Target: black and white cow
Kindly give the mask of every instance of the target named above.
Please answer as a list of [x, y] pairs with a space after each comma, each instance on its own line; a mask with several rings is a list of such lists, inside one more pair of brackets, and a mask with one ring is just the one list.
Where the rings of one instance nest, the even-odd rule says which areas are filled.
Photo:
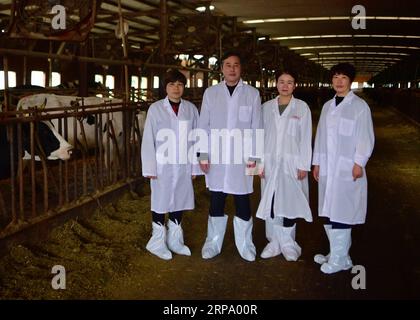
[[[77, 100], [81, 110], [81, 98], [74, 96], [64, 96], [52, 94], [37, 94], [22, 98], [18, 104], [18, 110], [25, 110], [32, 107], [41, 106], [46, 110], [53, 108], [63, 108], [72, 106]], [[87, 141], [87, 148], [95, 148], [95, 116], [88, 116], [83, 119], [82, 123], [84, 127], [84, 131]], [[111, 120], [117, 137], [121, 136], [123, 127], [122, 122], [122, 112], [116, 112], [111, 115]], [[85, 106], [104, 104], [105, 101], [113, 103], [122, 102], [118, 99], [109, 99], [94, 97], [86, 97], [82, 99]], [[67, 140], [71, 145], [75, 144], [73, 125], [74, 118], [70, 117], [67, 122], [68, 130], [68, 136]], [[77, 125], [77, 140], [84, 143], [83, 135], [78, 123]], [[52, 119], [51, 122], [55, 128], [58, 128], [58, 119]], [[102, 122], [105, 129], [106, 123], [106, 115], [102, 113]], [[61, 111], [52, 111], [47, 114], [61, 113]]]
[[[43, 151], [48, 159], [53, 160], [61, 159], [62, 160], [68, 160], [70, 157], [72, 146], [63, 139], [53, 127], [51, 124], [43, 122], [38, 122], [35, 126], [35, 133], [41, 146]], [[10, 143], [11, 138], [8, 134], [7, 126], [1, 123], [0, 128], [0, 179], [10, 178], [12, 165], [11, 160], [11, 149], [13, 150], [14, 158], [14, 165], [15, 171], [17, 170], [18, 156], [18, 147], [17, 126], [16, 124], [12, 125], [12, 129], [9, 133], [13, 134], [13, 148], [12, 149]], [[30, 123], [22, 123], [22, 137], [21, 144], [23, 159], [27, 159], [31, 157], [30, 152], [31, 148], [30, 141]], [[34, 156], [38, 159], [38, 151], [36, 151]]]
[[[37, 95], [28, 96], [21, 99], [18, 104], [18, 109], [23, 110], [36, 106], [42, 106], [47, 110], [53, 108], [63, 107], [63, 108], [72, 106], [76, 101], [81, 109], [82, 107], [81, 98], [74, 96], [63, 96], [52, 94], [35, 94]], [[95, 136], [96, 134], [95, 129], [96, 115], [90, 115], [82, 119], [82, 121], [86, 142], [86, 146], [81, 128], [79, 123], [77, 123], [77, 129], [76, 133], [77, 141], [83, 144], [89, 149], [94, 149], [96, 146]], [[123, 141], [123, 128], [124, 130], [122, 111], [109, 113], [109, 120], [111, 121], [117, 145], [122, 149]], [[122, 100], [96, 97], [86, 97], [82, 99], [84, 106], [98, 105], [106, 103], [122, 103]], [[68, 143], [75, 146], [74, 129], [73, 131], [74, 121], [74, 117], [70, 117], [67, 121], [68, 134], [67, 139]], [[107, 114], [101, 113], [103, 138], [102, 143], [106, 153], [107, 151], [107, 134], [105, 134], [108, 128], [106, 123], [107, 121]], [[111, 163], [117, 157], [116, 150], [113, 143], [110, 144]], [[51, 123], [58, 129], [58, 119], [52, 119]], [[90, 111], [95, 109], [89, 108]], [[47, 112], [50, 114], [55, 112]]]
[[[23, 110], [36, 106], [41, 106], [47, 110], [52, 108], [63, 107], [70, 107], [77, 101], [81, 110], [82, 101], [80, 101], [82, 98], [74, 96], [64, 96], [52, 94], [37, 94], [22, 98], [18, 104], [18, 109]], [[96, 120], [94, 115], [89, 115], [82, 120], [88, 150], [96, 148], [95, 135], [95, 122]], [[110, 113], [109, 118], [111, 121], [117, 144], [121, 150], [123, 143], [123, 116], [121, 111]], [[115, 104], [122, 103], [122, 99], [115, 99], [95, 97], [86, 97], [82, 99], [84, 106], [98, 105], [106, 103], [111, 103]], [[74, 118], [70, 117], [67, 122], [68, 132], [67, 140], [70, 145], [75, 145], [73, 125]], [[103, 138], [102, 143], [106, 153], [107, 143], [107, 136], [105, 133], [107, 129], [106, 123], [107, 117], [105, 113], [101, 113]], [[139, 124], [140, 134], [143, 133], [146, 116], [146, 111], [139, 111], [136, 116]], [[78, 141], [84, 144], [84, 138], [78, 122], [76, 132]], [[110, 146], [111, 162], [113, 162], [117, 154], [112, 142]], [[58, 128], [58, 119], [52, 119], [51, 122], [55, 128]], [[91, 108], [86, 110], [95, 110]], [[55, 112], [47, 112], [50, 114]]]

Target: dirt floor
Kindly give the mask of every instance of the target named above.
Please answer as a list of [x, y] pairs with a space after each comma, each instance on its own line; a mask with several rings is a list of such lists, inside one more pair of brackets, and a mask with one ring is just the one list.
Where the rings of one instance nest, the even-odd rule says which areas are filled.
[[[354, 290], [351, 285], [354, 275], [349, 271], [325, 276], [313, 261], [314, 253], [328, 253], [328, 244], [320, 219], [316, 218], [317, 195], [316, 186], [311, 178], [311, 205], [314, 215], [314, 223], [298, 222], [297, 239], [303, 250], [301, 258], [296, 262], [288, 262], [281, 256], [266, 260], [259, 258], [252, 263], [242, 260], [236, 250], [233, 238], [232, 215], [234, 211], [233, 199], [228, 198], [227, 211], [230, 215], [222, 253], [214, 259], [204, 261], [201, 257], [201, 250], [206, 234], [209, 197], [202, 178], [195, 180], [196, 210], [184, 214], [183, 225], [186, 243], [192, 251], [192, 257], [176, 256], [170, 261], [164, 261], [148, 253], [145, 248], [151, 232], [150, 203], [149, 188], [145, 183], [143, 196], [129, 192], [116, 203], [99, 209], [90, 217], [70, 221], [53, 231], [48, 241], [13, 247], [8, 254], [0, 259], [0, 298], [5, 299], [245, 299], [385, 299], [420, 298], [420, 208], [419, 204], [420, 184], [420, 129], [391, 109], [383, 109], [371, 103], [374, 118], [376, 141], [374, 154], [368, 165], [369, 199], [367, 224], [354, 228], [351, 255], [354, 263], [366, 269], [366, 290]], [[53, 265], [63, 265], [66, 270], [66, 290], [52, 290], [51, 281], [54, 276], [51, 272]], [[254, 226], [254, 241], [259, 255], [266, 244], [263, 221], [256, 219]], [[255, 212], [259, 197], [259, 184], [256, 180], [252, 203]], [[313, 112], [316, 120], [319, 112]]]

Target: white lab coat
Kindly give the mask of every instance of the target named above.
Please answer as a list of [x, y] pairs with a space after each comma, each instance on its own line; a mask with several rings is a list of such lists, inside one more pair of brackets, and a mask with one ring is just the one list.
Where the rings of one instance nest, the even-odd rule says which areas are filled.
[[261, 120], [261, 102], [258, 90], [244, 83], [240, 80], [232, 95], [228, 91], [225, 81], [206, 89], [203, 98], [198, 127], [205, 130], [209, 138], [208, 150], [199, 149], [201, 152], [205, 152], [209, 154], [210, 162], [210, 171], [205, 175], [207, 188], [211, 191], [222, 192], [229, 194], [248, 194], [253, 192], [253, 177], [245, 175], [247, 156], [253, 156], [257, 157], [256, 150], [255, 135], [251, 139], [247, 139], [246, 143], [252, 144], [252, 149], [247, 155], [245, 149], [242, 163], [235, 164], [233, 139], [226, 139], [224, 146], [228, 151], [227, 153], [230, 157], [230, 162], [224, 165], [222, 161], [227, 159], [222, 154], [223, 147], [221, 142], [218, 154], [212, 154], [211, 141], [211, 129], [239, 129], [244, 138], [244, 129], [252, 129], [254, 134], [257, 129], [261, 129], [262, 125]]
[[[329, 217], [331, 221], [353, 225], [365, 223], [367, 207], [367, 181], [365, 167], [371, 155], [374, 145], [374, 133], [370, 109], [366, 102], [350, 91], [337, 107], [334, 98], [324, 104], [319, 121], [315, 142], [313, 164], [320, 166], [319, 181], [319, 216]], [[355, 163], [363, 167], [363, 177], [353, 181], [352, 170]]]
[[292, 97], [287, 107], [281, 116], [278, 109], [278, 97], [263, 104], [264, 144], [264, 163], [265, 179], [262, 179], [261, 190], [261, 199], [256, 216], [264, 220], [270, 217], [273, 197], [274, 195], [274, 215], [291, 219], [298, 218], [303, 218], [309, 222], [313, 221], [309, 203], [308, 176], [302, 180], [297, 179], [297, 170], [310, 171], [312, 152], [311, 142], [312, 130], [311, 113], [309, 108], [304, 101]]
[[[198, 119], [198, 111], [195, 105], [185, 100], [181, 100], [177, 117], [174, 112], [167, 97], [165, 99], [157, 101], [151, 105], [147, 113], [141, 148], [142, 170], [143, 176], [157, 176], [157, 179], [150, 179], [151, 191], [151, 210], [160, 214], [185, 210], [190, 210], [194, 209], [194, 196], [192, 180], [192, 175], [197, 175], [202, 174], [197, 163], [194, 166], [190, 160], [186, 161], [182, 160], [183, 164], [181, 164], [179, 147], [185, 142], [189, 149], [191, 143], [183, 139], [184, 135], [180, 135], [179, 128], [180, 123], [186, 125], [188, 133], [196, 127]], [[158, 153], [164, 149], [162, 147], [164, 143], [173, 147], [174, 154], [176, 158], [175, 163], [166, 163], [162, 164], [158, 159], [166, 155]], [[164, 141], [158, 141], [157, 136], [160, 129], [171, 129], [175, 134], [176, 140], [168, 143], [169, 139], [161, 139]]]

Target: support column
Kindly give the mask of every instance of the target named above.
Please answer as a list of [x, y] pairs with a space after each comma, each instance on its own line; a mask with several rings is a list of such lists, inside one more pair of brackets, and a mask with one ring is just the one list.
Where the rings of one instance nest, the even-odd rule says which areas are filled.
[[[165, 58], [167, 47], [168, 25], [168, 11], [167, 0], [160, 0], [160, 38], [159, 57], [160, 63], [165, 66], [166, 62], [166, 56]], [[163, 81], [165, 76], [165, 69], [160, 69], [159, 72], [160, 83], [159, 86], [159, 98], [162, 98], [166, 96], [166, 91], [164, 87]]]

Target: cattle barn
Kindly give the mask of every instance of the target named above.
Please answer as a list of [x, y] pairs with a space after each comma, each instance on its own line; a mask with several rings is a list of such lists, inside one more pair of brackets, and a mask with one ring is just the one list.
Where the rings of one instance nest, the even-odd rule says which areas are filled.
[[[261, 312], [277, 305], [278, 300], [310, 300], [419, 299], [420, 295], [420, 79], [420, 5], [414, 0], [347, 0], [269, 1], [257, 0], [0, 0], [0, 299], [49, 299], [188, 300], [232, 300], [227, 310]], [[159, 147], [181, 147], [178, 137], [184, 131], [229, 129], [248, 130], [263, 129], [262, 139], [265, 150], [240, 160], [242, 176], [229, 166], [212, 162], [216, 151], [200, 147], [189, 154], [196, 164], [160, 164], [161, 159], [180, 159], [180, 153], [160, 152]], [[279, 178], [290, 173], [295, 187], [305, 185], [306, 219], [288, 204], [295, 200], [291, 182]], [[343, 216], [354, 206], [364, 217], [353, 220]], [[183, 310], [192, 316], [196, 309], [167, 304], [165, 310]], [[292, 168], [287, 166], [306, 152], [306, 161]], [[169, 128], [176, 128], [167, 140], [159, 139], [159, 134]], [[355, 76], [348, 72], [348, 65], [354, 66]], [[285, 75], [290, 84], [278, 80]], [[300, 139], [294, 150], [289, 145]], [[264, 200], [272, 210], [262, 208]], [[336, 65], [346, 66], [334, 73]], [[343, 150], [357, 139], [353, 147]], [[146, 303], [142, 307], [156, 309]]]

